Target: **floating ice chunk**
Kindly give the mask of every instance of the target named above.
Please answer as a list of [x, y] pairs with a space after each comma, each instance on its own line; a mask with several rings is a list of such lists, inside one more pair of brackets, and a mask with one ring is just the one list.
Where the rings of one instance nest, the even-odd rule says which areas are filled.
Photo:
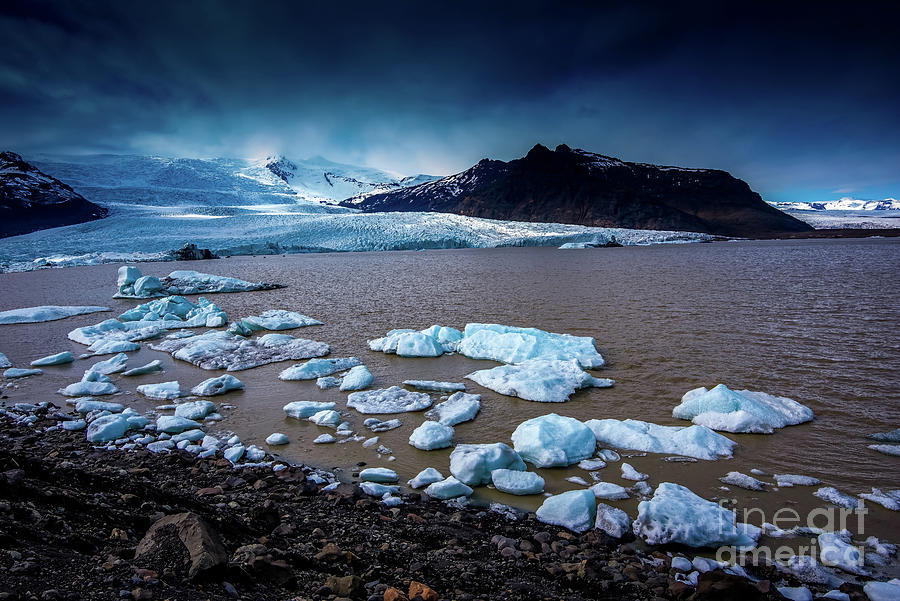
[[868, 448], [874, 450], [883, 454], [894, 456], [900, 456], [900, 444], [896, 445], [883, 444], [881, 445], [869, 445]]
[[30, 369], [14, 368], [10, 368], [5, 370], [3, 374], [5, 378], [10, 379], [20, 378], [25, 377], [36, 375], [40, 375], [44, 372], [40, 369]]
[[261, 461], [265, 458], [266, 452], [258, 446], [254, 445], [250, 445], [250, 446], [246, 448], [246, 457], [248, 461], [253, 462], [257, 462]]
[[365, 440], [362, 444], [363, 449], [364, 448], [370, 448], [374, 446], [379, 443], [379, 438], [378, 436], [374, 436]]
[[78, 413], [84, 414], [96, 411], [108, 411], [111, 413], [120, 413], [124, 410], [124, 406], [122, 404], [109, 402], [97, 401], [89, 397], [82, 399], [75, 399], [75, 411]]
[[237, 444], [226, 449], [223, 454], [225, 458], [233, 464], [240, 460], [243, 456], [246, 450], [244, 446], [240, 444]]
[[616, 451], [609, 449], [602, 449], [597, 452], [597, 456], [607, 462], [615, 462], [620, 460], [620, 455]]
[[382, 502], [385, 506], [389, 508], [398, 506], [404, 503], [401, 497], [393, 496], [387, 492], [382, 498]]
[[431, 406], [432, 400], [428, 394], [408, 391], [397, 386], [393, 386], [387, 389], [353, 392], [348, 396], [347, 407], [355, 409], [363, 414], [387, 414], [420, 411]]
[[59, 306], [49, 305], [8, 310], [0, 312], [0, 325], [34, 323], [47, 322], [89, 313], [109, 311], [109, 307], [93, 306]]
[[421, 333], [433, 337], [449, 352], [455, 351], [457, 346], [463, 337], [463, 333], [456, 329], [451, 327], [437, 325], [433, 325], [421, 331]]
[[639, 472], [632, 466], [628, 463], [621, 463], [621, 474], [622, 478], [635, 481], [643, 481], [648, 479], [649, 477], [647, 474]]
[[371, 496], [382, 497], [386, 494], [396, 494], [399, 490], [399, 486], [387, 485], [376, 482], [368, 481], [360, 482], [359, 488], [366, 494]]
[[663, 482], [657, 488], [652, 499], [640, 502], [638, 506], [638, 516], [633, 525], [634, 534], [650, 544], [677, 543], [692, 547], [711, 547], [731, 545], [739, 547], [752, 546], [759, 534], [741, 524], [735, 524], [734, 512], [724, 508], [716, 503], [701, 498], [685, 487], [673, 483]]
[[863, 499], [876, 503], [890, 510], [896, 511], [900, 510], [900, 495], [894, 496], [890, 494], [886, 494], [879, 489], [873, 487], [871, 493], [865, 493], [858, 495]]
[[[67, 386], [59, 391], [63, 395], [74, 397], [110, 395], [118, 392], [118, 388], [113, 384], [102, 374], [88, 370], [81, 381]], [[106, 380], [97, 380], [98, 376]]]
[[334, 443], [337, 439], [333, 435], [325, 433], [327, 434], [322, 434], [312, 441], [315, 444], [323, 444]]
[[462, 335], [458, 330], [441, 326], [435, 325], [421, 331], [417, 331], [409, 329], [399, 329], [388, 332], [384, 337], [368, 341], [370, 349], [400, 356], [409, 357], [437, 357], [446, 352], [454, 351]]
[[327, 376], [325, 377], [321, 377], [316, 380], [316, 383], [319, 388], [323, 390], [331, 388], [339, 387], [342, 381], [342, 377], [335, 377]]
[[376, 418], [369, 418], [364, 421], [364, 426], [374, 432], [382, 432], [391, 430], [402, 426], [402, 421], [398, 419], [393, 419], [385, 421], [382, 421]]
[[322, 322], [297, 312], [277, 309], [265, 311], [258, 316], [252, 316], [243, 318], [238, 322], [233, 323], [229, 330], [237, 334], [248, 335], [253, 332], [263, 330], [278, 331], [314, 325], [322, 325]]
[[87, 371], [107, 375], [119, 372], [125, 369], [128, 359], [127, 355], [120, 353], [106, 360], [98, 362], [89, 367]]
[[418, 449], [427, 451], [449, 447], [454, 434], [454, 428], [434, 421], [425, 421], [413, 431], [409, 438], [409, 444]]
[[881, 442], [900, 443], [900, 428], [887, 432], [871, 434], [867, 438]]
[[282, 287], [283, 286], [261, 282], [253, 283], [231, 277], [210, 274], [189, 270], [180, 270], [170, 272], [163, 282], [168, 292], [174, 294], [230, 293], [263, 290], [269, 290]]
[[326, 355], [330, 351], [327, 344], [311, 340], [296, 338], [281, 334], [267, 334], [256, 339], [247, 339], [222, 331], [211, 331], [204, 334], [182, 339], [164, 340], [150, 345], [155, 350], [169, 352], [176, 358], [208, 370], [223, 369], [230, 371], [239, 371], [279, 361], [305, 359]]
[[345, 374], [339, 388], [342, 391], [357, 391], [362, 390], [371, 385], [374, 380], [373, 374], [363, 365], [358, 365], [351, 368], [349, 372]]
[[853, 509], [857, 507], [859, 503], [857, 499], [849, 495], [842, 493], [833, 487], [821, 487], [813, 495], [831, 504], [849, 509]]
[[177, 443], [182, 441], [193, 442], [201, 441], [206, 436], [202, 429], [192, 429], [191, 430], [187, 430], [175, 435], [170, 439]]
[[154, 323], [140, 322], [132, 322], [124, 323], [115, 319], [108, 319], [98, 324], [77, 328], [69, 332], [68, 338], [78, 343], [90, 346], [100, 341], [107, 341], [118, 340], [134, 342], [159, 337], [165, 330], [165, 325], [161, 322]]
[[614, 483], [604, 482], [598, 482], [590, 487], [591, 492], [595, 495], [596, 498], [606, 500], [621, 500], [629, 498], [629, 492], [623, 487]]
[[446, 426], [453, 426], [474, 419], [480, 409], [480, 401], [481, 395], [475, 394], [469, 394], [462, 392], [456, 392], [445, 401], [436, 405], [434, 408], [425, 413], [426, 418], [433, 419]]
[[355, 357], [347, 358], [312, 359], [302, 364], [293, 366], [282, 371], [278, 377], [282, 380], [308, 380], [320, 378], [340, 371], [344, 371], [356, 366], [361, 365], [361, 361]]
[[532, 472], [504, 469], [496, 469], [491, 472], [491, 481], [496, 489], [506, 493], [517, 495], [524, 495], [539, 494], [543, 492], [545, 483], [544, 479], [536, 473]]
[[633, 493], [643, 498], [649, 497], [653, 492], [652, 487], [645, 481], [637, 481], [629, 490]]
[[504, 365], [489, 369], [477, 371], [464, 376], [487, 388], [503, 394], [537, 402], [565, 402], [576, 390], [588, 387], [608, 387], [613, 385], [613, 380], [596, 378], [584, 371], [574, 359], [569, 361], [540, 359], [531, 359], [516, 365]]
[[212, 396], [224, 394], [230, 391], [244, 389], [244, 384], [239, 380], [228, 373], [218, 377], [207, 379], [191, 389], [192, 394], [198, 396]]
[[586, 489], [570, 491], [547, 497], [535, 513], [538, 521], [566, 528], [575, 532], [582, 533], [594, 527], [596, 516], [597, 501], [591, 491]]
[[433, 498], [446, 500], [461, 497], [468, 497], [474, 492], [472, 488], [461, 482], [456, 478], [451, 476], [441, 481], [432, 483], [424, 490], [425, 494]]
[[340, 413], [334, 410], [322, 410], [310, 416], [307, 419], [317, 425], [327, 427], [336, 427], [341, 421], [341, 417]]
[[174, 415], [192, 420], [200, 420], [215, 411], [215, 404], [209, 401], [202, 400], [198, 401], [191, 401], [179, 404], [175, 409]]
[[597, 503], [596, 516], [594, 527], [604, 532], [611, 537], [618, 539], [624, 537], [631, 529], [631, 520], [625, 511], [603, 503]]
[[122, 340], [98, 340], [89, 346], [88, 350], [95, 355], [100, 355], [135, 351], [140, 349], [139, 343]]
[[159, 400], [168, 400], [177, 398], [181, 396], [180, 384], [176, 381], [141, 385], [136, 388], [137, 392], [152, 399]]
[[283, 410], [287, 415], [296, 419], [305, 419], [321, 411], [333, 409], [336, 406], [334, 402], [298, 401], [294, 401], [284, 406]]
[[87, 425], [86, 421], [83, 419], [79, 419], [75, 420], [67, 421], [62, 423], [62, 429], [68, 431], [80, 431], [85, 429]]
[[497, 469], [510, 469], [518, 471], [526, 471], [526, 465], [517, 452], [504, 443], [495, 443], [491, 444], [472, 444], [458, 445], [450, 455], [450, 473], [456, 478], [467, 485], [474, 486], [490, 483], [491, 479], [491, 473]]
[[807, 588], [803, 586], [795, 587], [780, 586], [776, 588], [780, 594], [786, 599], [793, 601], [812, 601], [813, 597], [812, 592]]
[[465, 384], [439, 381], [421, 380], [405, 380], [403, 384], [423, 391], [437, 392], [452, 393], [465, 390]]
[[524, 421], [516, 428], [511, 437], [514, 448], [524, 460], [538, 467], [551, 467], [571, 465], [592, 456], [596, 446], [596, 439], [590, 429], [581, 422], [573, 418], [561, 416], [554, 413]]
[[445, 478], [437, 469], [430, 467], [423, 470], [412, 479], [407, 482], [408, 486], [415, 489], [421, 488], [430, 484], [443, 480]]
[[871, 581], [865, 584], [863, 589], [870, 601], [895, 601], [900, 598], [900, 579], [895, 579], [887, 582]]
[[[835, 601], [851, 601], [849, 594], [840, 591], [836, 589], [833, 589], [822, 595], [822, 599], [827, 599]], [[896, 594], [900, 594], [899, 590]]]
[[606, 461], [596, 458], [591, 459], [587, 459], [583, 460], [578, 463], [578, 467], [585, 470], [589, 471], [593, 471], [601, 469], [607, 466]]
[[266, 444], [271, 446], [275, 446], [284, 445], [289, 443], [289, 438], [285, 435], [281, 433], [271, 433], [265, 440]]
[[497, 324], [485, 324], [471, 323], [466, 325], [463, 338], [458, 347], [458, 352], [474, 359], [490, 359], [509, 364], [515, 364], [534, 359], [553, 360], [575, 360], [583, 368], [595, 368], [604, 365], [603, 357], [596, 351], [593, 338], [551, 333], [539, 329], [514, 327]]
[[603, 419], [584, 422], [593, 432], [599, 442], [622, 448], [655, 453], [674, 454], [708, 460], [714, 460], [720, 457], [732, 457], [732, 448], [738, 444], [705, 426], [696, 425], [687, 427], [663, 426], [637, 420], [627, 420]]
[[0, 368], [7, 368], [12, 366], [12, 364], [4, 353], [0, 353]]
[[64, 351], [59, 353], [41, 358], [31, 362], [30, 365], [38, 367], [41, 366], [50, 366], [70, 363], [74, 361], [74, 357], [72, 353], [68, 351]]
[[359, 476], [361, 480], [366, 481], [382, 483], [390, 483], [397, 482], [399, 478], [396, 472], [387, 468], [368, 468], [361, 471]]
[[157, 418], [156, 428], [157, 432], [174, 433], [179, 433], [189, 429], [202, 428], [201, 424], [196, 421], [182, 417], [174, 416], [161, 416]]
[[687, 392], [682, 398], [681, 404], [673, 408], [673, 417], [689, 420], [716, 430], [747, 433], [771, 433], [776, 429], [813, 420], [813, 412], [807, 407], [791, 399], [748, 390], [734, 391], [720, 383], [711, 390], [702, 387]]
[[779, 488], [786, 488], [796, 486], [810, 486], [819, 484], [821, 480], [809, 476], [788, 474], [775, 474], [774, 477]]
[[743, 473], [735, 471], [731, 471], [719, 479], [723, 483], [735, 486], [749, 490], [763, 491], [766, 490], [766, 483]]
[[845, 530], [840, 532], [823, 533], [818, 536], [819, 554], [820, 563], [824, 565], [837, 568], [846, 572], [858, 575], [868, 575], [868, 571], [864, 567], [863, 557], [859, 548], [851, 544], [851, 537], [849, 532]]
[[445, 351], [444, 347], [433, 337], [419, 332], [407, 332], [399, 335], [397, 341], [395, 352], [398, 356], [407, 357], [436, 357], [442, 355]]
[[108, 442], [121, 438], [130, 427], [127, 417], [120, 413], [98, 417], [90, 423], [87, 428], [86, 437], [89, 442]]
[[220, 307], [202, 297], [198, 299], [198, 303], [194, 304], [180, 296], [170, 296], [139, 305], [121, 314], [119, 319], [124, 322], [162, 322], [162, 327], [169, 328], [182, 327], [217, 327], [224, 324], [227, 320], [227, 315]]

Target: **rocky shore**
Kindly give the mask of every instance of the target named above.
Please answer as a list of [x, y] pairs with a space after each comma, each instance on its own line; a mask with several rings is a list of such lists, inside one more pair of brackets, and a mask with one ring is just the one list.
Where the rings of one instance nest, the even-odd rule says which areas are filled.
[[[348, 482], [326, 491], [312, 468], [292, 466], [274, 472], [272, 465], [237, 469], [220, 456], [201, 459], [187, 453], [155, 454], [143, 449], [127, 452], [96, 449], [78, 433], [55, 428], [57, 408], [50, 405], [36, 411], [30, 427], [0, 414], [0, 599], [33, 600], [176, 599], [182, 601], [216, 599], [355, 599], [376, 601], [456, 599], [462, 601], [505, 599], [782, 599], [770, 581], [783, 579], [770, 567], [746, 568], [756, 582], [718, 569], [700, 574], [696, 588], [683, 582], [683, 572], [671, 567], [671, 553], [650, 549], [635, 541], [620, 543], [595, 530], [579, 536], [538, 522], [532, 514], [513, 518], [484, 508], [458, 506], [408, 494], [400, 506], [389, 508]], [[844, 584], [852, 599], [864, 599], [861, 586]]]

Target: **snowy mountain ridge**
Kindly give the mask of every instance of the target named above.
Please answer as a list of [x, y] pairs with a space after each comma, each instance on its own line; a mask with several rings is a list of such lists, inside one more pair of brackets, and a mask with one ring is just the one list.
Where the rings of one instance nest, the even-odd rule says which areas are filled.
[[856, 199], [849, 197], [843, 197], [838, 200], [832, 201], [810, 202], [770, 202], [770, 204], [781, 210], [804, 211], [900, 211], [900, 200], [893, 198], [888, 198], [880, 200]]

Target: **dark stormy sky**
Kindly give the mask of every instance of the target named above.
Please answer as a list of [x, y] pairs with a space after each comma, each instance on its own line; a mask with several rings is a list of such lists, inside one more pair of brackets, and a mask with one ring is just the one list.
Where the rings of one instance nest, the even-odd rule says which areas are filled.
[[299, 158], [315, 155], [407, 173], [452, 173], [486, 157], [509, 159], [523, 155], [536, 141], [551, 146], [562, 143], [630, 160], [730, 170], [770, 200], [900, 197], [900, 11], [888, 2], [721, 2], [705, 4], [481, 2], [166, 1], [59, 2], [6, 0], [0, 4], [0, 146], [25, 154], [110, 152], [192, 156], [254, 157], [276, 152]]

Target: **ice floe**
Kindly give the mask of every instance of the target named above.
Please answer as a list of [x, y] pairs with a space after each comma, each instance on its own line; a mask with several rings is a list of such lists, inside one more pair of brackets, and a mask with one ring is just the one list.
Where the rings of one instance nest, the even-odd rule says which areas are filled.
[[457, 445], [450, 456], [450, 473], [456, 478], [467, 485], [474, 486], [491, 483], [491, 472], [497, 469], [510, 469], [520, 471], [526, 471], [526, 465], [518, 453], [507, 445], [503, 443], [493, 443], [491, 444], [471, 444]]
[[612, 380], [593, 377], [582, 369], [576, 360], [540, 359], [530, 359], [515, 365], [503, 365], [490, 369], [480, 370], [464, 376], [485, 387], [505, 395], [518, 397], [527, 400], [539, 402], [565, 402], [576, 390], [589, 387], [608, 387], [614, 385]]
[[720, 482], [749, 490], [762, 491], [766, 490], [766, 483], [750, 476], [737, 471], [732, 471], [727, 473], [724, 477], [719, 478]]
[[859, 502], [856, 498], [838, 491], [835, 487], [822, 487], [813, 493], [813, 495], [825, 501], [834, 505], [850, 509], [854, 509], [858, 506]]
[[565, 361], [574, 359], [579, 366], [586, 369], [600, 367], [605, 364], [603, 358], [596, 350], [593, 338], [552, 333], [534, 328], [525, 328], [494, 324], [471, 323], [466, 325], [463, 336], [457, 348], [459, 353], [474, 359], [490, 359], [509, 364], [517, 364], [532, 359], [555, 360]]
[[828, 532], [818, 535], [819, 560], [824, 566], [835, 567], [846, 572], [858, 575], [868, 575], [869, 571], [865, 570], [863, 556], [859, 548], [853, 545], [849, 531], [844, 530], [840, 532]]
[[589, 488], [597, 499], [610, 500], [623, 500], [629, 498], [629, 492], [623, 487], [614, 483], [604, 482], [597, 482]]
[[596, 458], [589, 458], [578, 462], [578, 467], [587, 471], [593, 471], [601, 469], [607, 467], [607, 462], [602, 459]]
[[138, 268], [133, 266], [124, 266], [119, 269], [117, 280], [118, 291], [113, 298], [149, 298], [174, 294], [186, 295], [190, 294], [242, 292], [273, 289], [281, 286], [272, 284], [247, 282], [239, 279], [187, 270], [174, 271], [164, 278], [158, 278], [154, 276], [143, 276]]
[[150, 345], [152, 349], [171, 353], [176, 358], [208, 370], [223, 369], [230, 371], [239, 371], [279, 361], [306, 359], [327, 354], [330, 350], [327, 344], [312, 340], [296, 338], [282, 334], [267, 334], [255, 339], [249, 339], [223, 331], [211, 331], [207, 333], [187, 338], [161, 341]]
[[160, 383], [138, 385], [136, 391], [149, 398], [157, 400], [168, 400], [177, 398], [181, 396], [180, 384], [176, 381], [171, 381]]
[[312, 359], [302, 364], [293, 366], [282, 371], [279, 376], [280, 379], [289, 381], [296, 380], [310, 380], [319, 378], [330, 375], [337, 372], [348, 370], [356, 366], [361, 365], [361, 361], [355, 357], [347, 358]]
[[621, 469], [621, 475], [623, 479], [635, 481], [644, 481], [648, 479], [649, 475], [640, 472], [628, 463], [622, 463], [620, 467]]
[[120, 353], [102, 361], [98, 361], [89, 367], [88, 370], [99, 374], [109, 375], [117, 373], [124, 370], [126, 365], [128, 362], [128, 356], [124, 353]]
[[445, 448], [451, 445], [451, 441], [454, 435], [454, 428], [435, 421], [425, 421], [411, 433], [409, 440], [409, 444], [418, 449], [426, 451]]
[[319, 426], [336, 428], [342, 419], [340, 413], [334, 410], [321, 410], [308, 417], [307, 420]]
[[277, 309], [265, 311], [258, 316], [245, 317], [229, 326], [229, 332], [246, 336], [261, 330], [278, 331], [314, 325], [323, 325], [320, 321], [297, 312]]
[[465, 383], [459, 383], [424, 380], [405, 380], [403, 384], [420, 390], [434, 392], [453, 393], [465, 390]]
[[591, 429], [599, 442], [620, 448], [648, 452], [680, 455], [707, 460], [715, 460], [721, 457], [732, 458], [732, 449], [737, 443], [705, 426], [695, 425], [687, 427], [671, 426], [663, 426], [637, 420], [602, 419], [586, 421], [585, 425]]
[[219, 307], [201, 296], [195, 304], [180, 296], [170, 296], [139, 305], [121, 314], [118, 319], [123, 322], [162, 322], [164, 327], [168, 329], [190, 327], [218, 327], [224, 325], [227, 320], [227, 314]]
[[180, 433], [186, 430], [197, 428], [201, 428], [201, 423], [187, 418], [175, 416], [161, 416], [157, 418], [156, 427], [157, 432], [163, 432], [171, 434], [176, 433]]
[[596, 446], [596, 439], [592, 431], [581, 422], [573, 418], [561, 416], [554, 413], [527, 420], [519, 424], [511, 436], [514, 448], [524, 460], [538, 467], [546, 467], [567, 466], [592, 456]]
[[900, 510], [900, 490], [883, 492], [881, 489], [872, 487], [872, 493], [863, 493], [859, 495], [862, 499], [879, 504], [887, 509], [894, 511]]
[[86, 396], [87, 398], [75, 399], [69, 403], [74, 402], [75, 406], [75, 412], [83, 414], [90, 413], [94, 411], [107, 411], [111, 413], [120, 413], [124, 411], [124, 407], [122, 404], [118, 403], [98, 401]]
[[870, 434], [867, 438], [881, 442], [896, 443], [900, 443], [900, 428], [887, 432]]
[[481, 395], [461, 392], [456, 392], [445, 401], [434, 406], [434, 408], [425, 413], [426, 417], [437, 421], [446, 426], [453, 426], [474, 419], [480, 409], [480, 403]]
[[74, 356], [69, 350], [51, 355], [33, 361], [29, 364], [34, 367], [59, 365], [70, 363], [74, 361]]
[[358, 365], [351, 368], [343, 377], [338, 388], [342, 391], [357, 391], [365, 389], [373, 383], [374, 377], [367, 367], [363, 365]]
[[546, 498], [535, 514], [538, 521], [549, 524], [563, 527], [578, 533], [584, 532], [594, 527], [596, 518], [597, 503], [593, 494], [589, 489], [569, 491]]
[[97, 324], [73, 329], [68, 335], [69, 339], [82, 344], [90, 346], [102, 341], [114, 341], [119, 340], [133, 342], [159, 337], [165, 330], [164, 322], [151, 323], [143, 322], [122, 322], [116, 319], [109, 319]]
[[174, 413], [175, 417], [181, 417], [192, 420], [200, 420], [215, 412], [216, 408], [215, 404], [210, 401], [200, 400], [196, 401], [189, 401], [176, 405]]
[[820, 483], [819, 479], [808, 476], [789, 474], [775, 474], [774, 477], [779, 488], [787, 488], [795, 486], [812, 486]]
[[472, 488], [451, 475], [449, 478], [430, 484], [424, 491], [426, 495], [434, 498], [446, 500], [453, 499], [459, 497], [468, 497], [474, 492]]
[[631, 527], [632, 521], [626, 512], [622, 510], [603, 503], [598, 503], [596, 509], [596, 517], [594, 527], [600, 530], [613, 538], [619, 539], [631, 532]]
[[454, 351], [463, 333], [452, 328], [434, 325], [424, 330], [400, 329], [391, 330], [383, 337], [368, 341], [369, 349], [405, 357], [436, 357], [448, 352]]
[[0, 325], [36, 323], [58, 320], [74, 316], [99, 312], [109, 311], [109, 307], [95, 306], [61, 306], [49, 305], [8, 310], [0, 312]]
[[13, 379], [26, 377], [36, 375], [40, 375], [44, 372], [40, 369], [7, 368], [3, 373], [4, 377], [8, 379]]
[[362, 424], [373, 432], [382, 432], [392, 430], [402, 426], [402, 421], [398, 419], [393, 419], [383, 421], [376, 418], [368, 418]]
[[325, 433], [326, 434], [322, 434], [313, 440], [313, 444], [325, 444], [334, 443], [338, 440], [333, 435]]
[[273, 446], [285, 445], [289, 443], [289, 438], [285, 434], [281, 433], [271, 433], [265, 440], [266, 444]]
[[707, 426], [715, 430], [746, 433], [771, 433], [776, 429], [813, 420], [813, 412], [807, 407], [791, 399], [747, 390], [733, 391], [721, 383], [710, 390], [703, 387], [686, 392], [680, 404], [673, 409], [673, 417], [692, 421], [696, 424]]
[[388, 468], [376, 467], [378, 468], [369, 468], [361, 470], [359, 476], [361, 480], [380, 483], [391, 483], [399, 481], [398, 473]]
[[409, 391], [396, 386], [384, 389], [354, 392], [348, 395], [347, 407], [352, 408], [363, 414], [387, 414], [420, 411], [431, 406], [432, 400], [430, 396], [424, 393]]
[[118, 388], [111, 382], [107, 376], [99, 372], [88, 369], [84, 374], [81, 381], [67, 386], [59, 391], [62, 395], [73, 397], [98, 396], [114, 394], [118, 392]]
[[734, 512], [698, 496], [684, 486], [664, 481], [657, 487], [651, 500], [639, 502], [638, 516], [633, 525], [634, 534], [650, 544], [662, 544], [675, 543], [693, 547], [708, 547], [727, 546], [746, 547], [754, 545], [760, 533], [758, 529], [744, 524], [735, 524]]
[[0, 353], [0, 368], [7, 368], [12, 366], [12, 364], [6, 355], [1, 352]]
[[517, 495], [524, 495], [539, 494], [543, 492], [545, 484], [544, 480], [538, 473], [524, 471], [505, 469], [496, 469], [491, 472], [491, 481], [496, 489], [506, 493]]
[[244, 384], [239, 380], [228, 373], [218, 377], [210, 378], [202, 382], [191, 389], [192, 394], [198, 396], [212, 396], [224, 394], [230, 391], [244, 389]]
[[888, 582], [870, 581], [864, 585], [864, 592], [870, 601], [895, 601], [900, 598], [900, 579], [894, 579]]
[[868, 445], [868, 449], [874, 450], [880, 453], [893, 456], [900, 456], [900, 444], [882, 444], [878, 445]]
[[95, 355], [99, 355], [119, 353], [136, 351], [140, 349], [139, 343], [122, 340], [98, 340], [89, 346], [88, 350]]

